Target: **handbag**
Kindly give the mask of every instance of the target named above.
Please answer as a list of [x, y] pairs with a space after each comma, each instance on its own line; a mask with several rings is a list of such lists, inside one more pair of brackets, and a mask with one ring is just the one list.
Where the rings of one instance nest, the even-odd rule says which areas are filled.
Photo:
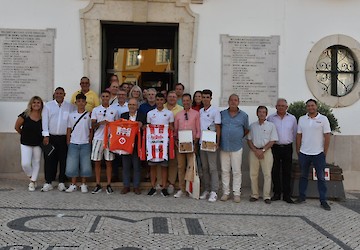
[[186, 190], [189, 194], [189, 196], [195, 199], [199, 199], [200, 195], [200, 178], [197, 170], [196, 157], [194, 153], [192, 155], [192, 160], [189, 161], [188, 164], [185, 177], [186, 183]]

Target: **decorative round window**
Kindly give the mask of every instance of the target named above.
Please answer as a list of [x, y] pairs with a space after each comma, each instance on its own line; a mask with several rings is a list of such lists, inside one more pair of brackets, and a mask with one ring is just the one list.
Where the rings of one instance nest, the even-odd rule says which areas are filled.
[[357, 63], [360, 56], [359, 50], [360, 48], [360, 44], [355, 40], [347, 36], [341, 35], [335, 35], [333, 36], [325, 37], [315, 44], [308, 56], [306, 66], [306, 77], [308, 85], [311, 91], [317, 99], [333, 107], [341, 107], [348, 106], [359, 100], [360, 92]]
[[328, 93], [333, 96], [339, 97], [347, 95], [353, 88], [357, 72], [356, 65], [353, 57], [351, 51], [347, 47], [341, 46], [332, 46], [327, 49], [323, 51], [319, 58], [316, 68], [316, 77], [319, 84], [322, 89]]

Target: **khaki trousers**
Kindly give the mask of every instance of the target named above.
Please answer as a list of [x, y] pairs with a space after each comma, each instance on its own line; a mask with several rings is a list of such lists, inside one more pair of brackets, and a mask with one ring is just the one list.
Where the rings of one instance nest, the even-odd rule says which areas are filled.
[[181, 191], [185, 192], [186, 190], [185, 175], [187, 167], [187, 164], [194, 160], [193, 157], [195, 157], [193, 153], [179, 153], [177, 154], [178, 170], [179, 186], [181, 190]]
[[258, 199], [259, 197], [258, 179], [259, 175], [259, 169], [261, 165], [261, 167], [264, 179], [263, 190], [263, 200], [272, 198], [270, 194], [271, 190], [271, 174], [273, 163], [273, 156], [271, 150], [267, 150], [264, 154], [264, 159], [259, 159], [256, 157], [254, 152], [250, 151], [249, 156], [250, 171], [251, 187], [251, 193], [252, 191], [251, 197]]

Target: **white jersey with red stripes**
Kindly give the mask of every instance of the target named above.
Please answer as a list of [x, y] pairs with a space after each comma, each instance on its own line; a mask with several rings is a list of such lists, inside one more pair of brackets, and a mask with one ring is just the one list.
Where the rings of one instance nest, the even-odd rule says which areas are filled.
[[166, 160], [168, 160], [168, 153], [169, 133], [169, 129], [168, 125], [147, 125], [146, 130], [146, 150], [147, 160], [153, 162], [160, 162]]

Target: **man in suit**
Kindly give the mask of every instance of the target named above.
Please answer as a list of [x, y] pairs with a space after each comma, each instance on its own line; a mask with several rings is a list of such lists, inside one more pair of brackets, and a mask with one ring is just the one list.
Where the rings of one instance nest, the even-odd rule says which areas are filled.
[[[142, 138], [136, 138], [135, 140], [133, 154], [123, 155], [122, 158], [122, 164], [123, 166], [122, 171], [124, 188], [122, 189], [121, 194], [125, 194], [130, 192], [130, 179], [131, 173], [130, 175], [131, 166], [133, 169], [133, 185], [135, 194], [141, 194], [140, 188], [139, 188], [141, 176], [141, 166], [140, 161], [137, 150], [137, 140], [139, 140]], [[130, 98], [128, 104], [129, 112], [124, 112], [126, 113], [121, 114], [121, 118], [133, 121], [138, 121], [140, 129], [146, 122], [146, 115], [137, 111], [138, 107], [138, 101], [134, 98]]]

